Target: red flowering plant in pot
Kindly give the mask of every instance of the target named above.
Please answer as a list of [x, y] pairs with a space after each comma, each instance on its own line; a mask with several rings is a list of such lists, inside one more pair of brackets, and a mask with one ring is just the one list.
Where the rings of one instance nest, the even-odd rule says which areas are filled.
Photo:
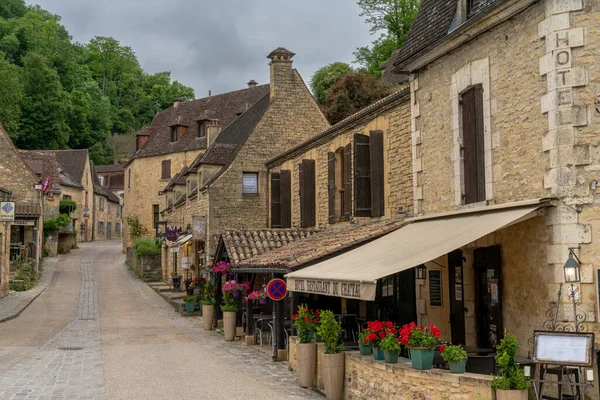
[[400, 331], [400, 343], [408, 348], [410, 352], [413, 368], [421, 370], [431, 369], [433, 365], [434, 350], [440, 339], [440, 331], [434, 324], [429, 324], [422, 326], [416, 325], [413, 321], [409, 324], [404, 325]]
[[292, 317], [294, 326], [298, 332], [299, 342], [297, 345], [297, 355], [300, 387], [312, 387], [315, 373], [316, 363], [316, 345], [313, 341], [318, 323], [318, 309], [316, 313], [305, 305], [299, 305], [296, 313]]
[[389, 321], [380, 321], [376, 320], [367, 322], [367, 330], [369, 333], [365, 336], [364, 340], [365, 344], [372, 346], [373, 357], [377, 360], [384, 360], [384, 354], [383, 350], [379, 346], [380, 342], [389, 334], [396, 334], [397, 332], [393, 322]]
[[221, 261], [212, 266], [212, 271], [215, 273], [220, 273], [225, 274], [229, 272], [231, 265], [230, 263], [223, 261]]

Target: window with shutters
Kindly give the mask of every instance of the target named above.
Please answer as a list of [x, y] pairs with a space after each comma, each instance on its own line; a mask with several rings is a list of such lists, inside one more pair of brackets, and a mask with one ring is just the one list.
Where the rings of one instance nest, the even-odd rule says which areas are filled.
[[258, 194], [258, 172], [244, 172], [242, 175], [242, 186], [243, 194]]
[[315, 171], [315, 161], [313, 160], [304, 159], [299, 165], [299, 185], [300, 207], [300, 223], [302, 228], [312, 227], [316, 226], [316, 194]]
[[462, 150], [464, 185], [464, 190], [463, 194], [464, 204], [470, 204], [486, 200], [485, 183], [485, 162], [484, 137], [483, 99], [481, 86], [475, 86], [465, 91], [461, 96], [462, 134], [463, 145]]
[[349, 220], [351, 203], [346, 201], [346, 185], [347, 187], [348, 195], [351, 190], [351, 186], [348, 181], [349, 177], [351, 159], [348, 147], [348, 155], [345, 147], [340, 147], [334, 152], [328, 152], [328, 197], [329, 223], [333, 224], [341, 220]]
[[281, 228], [281, 174], [278, 172], [271, 172], [270, 177], [270, 184], [271, 206], [271, 228]]
[[281, 170], [278, 172], [271, 172], [270, 184], [271, 220], [271, 228], [291, 228], [292, 224], [292, 199], [291, 170]]
[[161, 174], [161, 179], [170, 179], [171, 177], [171, 160], [163, 160], [161, 164], [162, 169]]

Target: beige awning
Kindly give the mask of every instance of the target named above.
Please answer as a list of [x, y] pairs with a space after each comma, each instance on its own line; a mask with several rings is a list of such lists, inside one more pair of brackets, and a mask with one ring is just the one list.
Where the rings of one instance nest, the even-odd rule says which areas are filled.
[[468, 244], [488, 234], [512, 224], [537, 215], [536, 209], [549, 203], [539, 200], [488, 207], [428, 217], [414, 218], [411, 223], [389, 234], [348, 252], [306, 268], [285, 275], [289, 291], [312, 293], [365, 300], [374, 300], [376, 293], [376, 283], [378, 279], [409, 269], [439, 257]]
[[172, 246], [173, 247], [177, 246], [178, 247], [185, 244], [186, 243], [192, 239], [192, 235], [190, 233], [189, 235], [181, 236], [178, 239]]

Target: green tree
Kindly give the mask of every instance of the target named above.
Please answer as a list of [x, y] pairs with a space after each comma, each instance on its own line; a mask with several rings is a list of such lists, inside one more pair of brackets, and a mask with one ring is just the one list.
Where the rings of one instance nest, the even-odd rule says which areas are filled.
[[69, 105], [68, 101], [69, 97], [63, 90], [59, 77], [56, 71], [48, 66], [44, 57], [34, 53], [30, 53], [25, 57], [22, 77], [24, 85], [24, 94], [22, 110], [21, 128], [17, 138], [17, 145], [22, 148], [29, 149], [67, 149], [70, 131], [66, 121]]
[[315, 98], [319, 104], [325, 104], [325, 95], [328, 89], [340, 78], [353, 72], [353, 70], [348, 64], [340, 62], [334, 62], [316, 71], [311, 80], [310, 85]]
[[0, 3], [0, 17], [5, 19], [16, 18], [20, 17], [25, 14], [27, 10], [27, 6], [25, 4], [24, 0], [2, 0]]
[[330, 123], [334, 124], [355, 113], [378, 100], [390, 94], [390, 89], [381, 83], [379, 79], [372, 75], [362, 72], [358, 72], [344, 76], [340, 79], [328, 90], [324, 107], [325, 114]]
[[371, 47], [361, 47], [354, 53], [356, 58], [355, 62], [362, 66], [371, 74], [381, 76], [380, 66], [388, 60], [395, 49], [402, 47], [407, 36], [418, 13], [420, 0], [358, 0], [357, 3], [362, 10], [360, 16], [365, 17], [365, 21], [371, 25], [370, 32], [373, 34], [383, 31], [378, 39], [373, 42]]
[[21, 103], [24, 95], [20, 77], [20, 68], [6, 60], [3, 53], [0, 51], [0, 122], [13, 138], [17, 135], [19, 127], [19, 122], [21, 115]]

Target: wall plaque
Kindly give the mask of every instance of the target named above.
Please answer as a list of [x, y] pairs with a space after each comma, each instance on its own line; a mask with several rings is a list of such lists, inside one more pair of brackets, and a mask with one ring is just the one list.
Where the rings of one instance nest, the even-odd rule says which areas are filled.
[[442, 307], [442, 283], [441, 270], [429, 270], [429, 302], [430, 306], [437, 307]]

